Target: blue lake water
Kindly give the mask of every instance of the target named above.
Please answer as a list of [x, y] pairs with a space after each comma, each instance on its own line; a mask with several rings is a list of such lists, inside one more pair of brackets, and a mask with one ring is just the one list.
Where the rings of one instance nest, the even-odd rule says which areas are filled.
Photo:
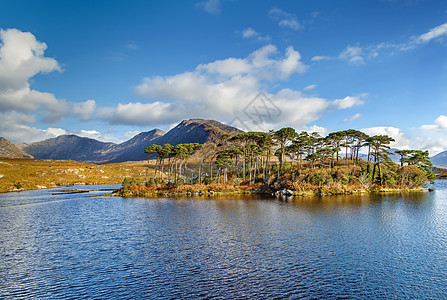
[[54, 190], [27, 191], [18, 193], [0, 194], [0, 298], [43, 298], [62, 299], [71, 298], [130, 299], [179, 298], [202, 299], [302, 298], [307, 299], [359, 298], [405, 299], [410, 298], [447, 299], [447, 180], [439, 180], [435, 185], [436, 192], [415, 193], [398, 195], [330, 196], [319, 198], [293, 198], [286, 201], [273, 198], [239, 197], [204, 199], [130, 199], [115, 197], [85, 197], [105, 192], [94, 192], [87, 194], [53, 195]]

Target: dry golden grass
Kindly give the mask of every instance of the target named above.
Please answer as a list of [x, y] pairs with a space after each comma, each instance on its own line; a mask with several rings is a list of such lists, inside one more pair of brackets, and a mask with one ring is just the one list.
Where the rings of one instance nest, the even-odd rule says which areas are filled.
[[[121, 184], [125, 177], [132, 178], [144, 182], [146, 177], [147, 163], [143, 161], [139, 162], [130, 162], [101, 165], [65, 160], [25, 159], [16, 159], [0, 158], [0, 192], [5, 192], [17, 189], [29, 189], [50, 188], [69, 185], [98, 184]], [[150, 168], [148, 176], [154, 176], [154, 170]]]

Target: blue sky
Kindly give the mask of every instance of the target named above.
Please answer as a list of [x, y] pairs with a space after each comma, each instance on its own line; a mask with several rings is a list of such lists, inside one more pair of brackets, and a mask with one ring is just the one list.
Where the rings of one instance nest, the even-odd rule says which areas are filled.
[[294, 1], [202, 0], [194, 1], [10, 1], [0, 3], [0, 135], [14, 142], [29, 142], [71, 133], [113, 142], [124, 141], [138, 132], [158, 128], [167, 130], [184, 119], [197, 118], [214, 119], [246, 129], [266, 131], [289, 125], [299, 130], [317, 131], [322, 134], [352, 128], [362, 130], [369, 134], [388, 134], [396, 139], [395, 147], [430, 150], [432, 155], [447, 149], [447, 2], [434, 0]]

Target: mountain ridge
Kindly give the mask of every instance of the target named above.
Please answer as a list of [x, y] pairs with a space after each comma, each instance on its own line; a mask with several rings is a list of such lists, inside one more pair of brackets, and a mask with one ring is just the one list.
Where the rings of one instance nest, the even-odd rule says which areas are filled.
[[[70, 159], [83, 162], [104, 163], [108, 163], [145, 160], [148, 156], [144, 152], [145, 148], [152, 144], [156, 144], [163, 145], [167, 143], [174, 145], [181, 143], [204, 143], [208, 141], [215, 141], [219, 135], [224, 133], [233, 134], [239, 133], [244, 131], [214, 120], [196, 119], [190, 119], [182, 121], [173, 128], [167, 132], [157, 129], [141, 132], [130, 139], [124, 142], [118, 144], [109, 142], [102, 142], [94, 139], [72, 135], [64, 135], [42, 141], [31, 143], [12, 143], [3, 138], [0, 138], [0, 156], [8, 157], [27, 158], [60, 159]], [[447, 168], [447, 150], [430, 157], [434, 166]], [[399, 158], [396, 154], [391, 157], [395, 162], [399, 163]], [[7, 149], [14, 149], [10, 155]]]
[[447, 168], [447, 150], [437, 154], [430, 158], [431, 161], [433, 165], [439, 167], [443, 168]]
[[13, 143], [2, 137], [0, 137], [0, 157], [9, 158], [33, 158], [33, 156], [32, 156], [27, 153], [23, 151]]
[[233, 127], [214, 120], [194, 119], [188, 120], [184, 120], [167, 132], [157, 129], [137, 134], [132, 138], [120, 144], [99, 141], [91, 138], [81, 137], [74, 135], [64, 135], [32, 143], [16, 143], [19, 149], [37, 158], [44, 159], [70, 159], [83, 162], [104, 163], [111, 163], [129, 161], [137, 161], [147, 159], [147, 154], [143, 152], [145, 148], [152, 144], [156, 144], [163, 145], [167, 143], [175, 145], [182, 143], [204, 143], [210, 140], [214, 140], [223, 133], [236, 134], [243, 131]]

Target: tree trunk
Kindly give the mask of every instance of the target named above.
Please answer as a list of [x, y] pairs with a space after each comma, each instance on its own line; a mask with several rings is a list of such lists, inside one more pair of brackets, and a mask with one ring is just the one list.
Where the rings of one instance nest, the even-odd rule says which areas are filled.
[[200, 169], [199, 182], [202, 183], [202, 179], [203, 167], [204, 160], [201, 160]]

